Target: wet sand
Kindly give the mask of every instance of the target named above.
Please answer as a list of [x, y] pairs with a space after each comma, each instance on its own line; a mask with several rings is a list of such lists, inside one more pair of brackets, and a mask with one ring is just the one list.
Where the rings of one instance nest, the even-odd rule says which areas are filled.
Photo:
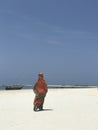
[[49, 89], [48, 93], [45, 100], [44, 107], [44, 111], [36, 112], [33, 111], [33, 103], [34, 95], [32, 90], [24, 90], [0, 91], [0, 130], [98, 130], [98, 89], [94, 88], [87, 88], [89, 89], [83, 88], [85, 89]]

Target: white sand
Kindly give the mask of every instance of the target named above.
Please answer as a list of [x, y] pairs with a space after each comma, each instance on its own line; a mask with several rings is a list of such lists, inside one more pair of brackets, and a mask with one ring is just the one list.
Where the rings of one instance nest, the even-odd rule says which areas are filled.
[[7, 91], [0, 91], [0, 130], [98, 130], [98, 90], [95, 88], [91, 88], [89, 89], [49, 89], [44, 105], [44, 111], [38, 112], [34, 112], [33, 109], [33, 103], [34, 95], [32, 90], [27, 90]]

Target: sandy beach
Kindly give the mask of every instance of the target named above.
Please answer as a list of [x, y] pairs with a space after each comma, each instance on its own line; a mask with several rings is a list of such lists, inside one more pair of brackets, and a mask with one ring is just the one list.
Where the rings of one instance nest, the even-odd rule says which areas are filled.
[[0, 93], [0, 130], [98, 130], [98, 89], [96, 88], [87, 88], [89, 89], [83, 88], [85, 89], [49, 89], [49, 90], [46, 97], [44, 105], [44, 111], [36, 112], [33, 111], [33, 104], [34, 94], [32, 90], [15, 90], [9, 91], [1, 90]]

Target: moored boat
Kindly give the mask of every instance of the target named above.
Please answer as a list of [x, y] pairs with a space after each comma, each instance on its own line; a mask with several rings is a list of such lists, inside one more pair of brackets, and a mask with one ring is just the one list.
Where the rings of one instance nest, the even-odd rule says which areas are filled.
[[19, 85], [15, 84], [17, 85], [6, 85], [5, 88], [7, 90], [18, 90], [23, 88], [23, 85]]

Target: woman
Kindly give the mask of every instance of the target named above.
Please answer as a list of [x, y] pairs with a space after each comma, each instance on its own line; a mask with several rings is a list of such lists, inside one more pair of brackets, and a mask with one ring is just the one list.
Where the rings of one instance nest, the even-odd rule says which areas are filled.
[[36, 111], [43, 110], [43, 106], [45, 97], [48, 90], [48, 87], [46, 81], [45, 82], [43, 73], [40, 72], [38, 75], [38, 79], [33, 88], [34, 94], [35, 92], [34, 106], [34, 111]]

